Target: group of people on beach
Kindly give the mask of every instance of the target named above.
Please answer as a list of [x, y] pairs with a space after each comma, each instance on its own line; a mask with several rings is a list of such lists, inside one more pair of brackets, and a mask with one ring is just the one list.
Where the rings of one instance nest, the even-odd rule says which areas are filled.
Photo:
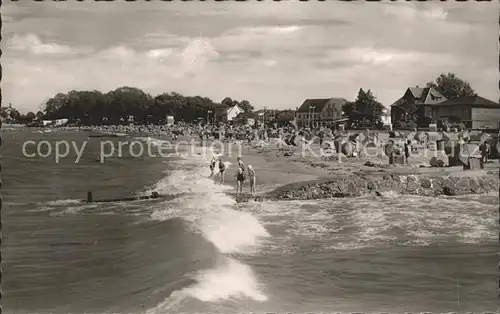
[[[247, 170], [250, 188], [250, 192], [253, 197], [256, 193], [256, 173], [252, 165], [245, 166], [244, 162], [242, 161], [241, 157], [237, 157], [238, 168], [235, 177], [237, 184], [237, 194], [243, 194], [243, 186], [246, 179], [245, 170]], [[214, 177], [217, 165], [219, 172], [220, 180], [220, 184], [224, 184], [224, 179], [225, 173], [228, 167], [223, 161], [221, 157], [216, 153], [212, 158], [209, 168], [210, 168], [210, 177]]]

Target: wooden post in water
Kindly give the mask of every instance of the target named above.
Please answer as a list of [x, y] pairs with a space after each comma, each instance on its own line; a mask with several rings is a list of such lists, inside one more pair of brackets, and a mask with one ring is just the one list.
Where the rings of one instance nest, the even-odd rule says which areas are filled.
[[88, 191], [87, 194], [87, 203], [91, 203], [93, 201], [92, 192]]

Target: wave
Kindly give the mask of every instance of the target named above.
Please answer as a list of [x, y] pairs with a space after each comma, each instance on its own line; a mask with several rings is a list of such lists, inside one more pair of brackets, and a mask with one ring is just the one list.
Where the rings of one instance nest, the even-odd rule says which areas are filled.
[[257, 280], [250, 267], [232, 258], [227, 258], [219, 266], [213, 269], [205, 270], [197, 272], [190, 277], [197, 283], [173, 292], [169, 297], [152, 309], [145, 312], [150, 313], [167, 312], [180, 308], [189, 297], [203, 302], [218, 302], [227, 300], [250, 299], [262, 302], [267, 301], [268, 297], [261, 292]]
[[271, 243], [263, 250], [267, 253], [274, 254], [278, 251], [284, 254], [293, 254], [297, 248], [292, 245], [299, 238], [323, 243], [321, 250], [325, 251], [338, 250], [349, 250], [387, 246], [426, 246], [442, 243], [453, 242], [478, 244], [497, 240], [497, 221], [498, 197], [481, 195], [462, 197], [427, 197], [403, 195], [395, 195], [390, 193], [381, 197], [367, 196], [357, 198], [307, 201], [290, 201], [285, 204], [272, 202], [245, 204], [247, 210], [260, 217], [265, 225], [273, 231], [273, 240], [279, 239], [279, 245]]
[[66, 205], [73, 204], [77, 204], [82, 202], [81, 200], [73, 199], [63, 199], [61, 200], [51, 201], [47, 202], [47, 205], [53, 206]]
[[[204, 238], [215, 246], [219, 253], [223, 254], [222, 260], [214, 269], [202, 270], [192, 274], [195, 283], [174, 292], [160, 304], [149, 311], [168, 311], [184, 302], [189, 298], [204, 302], [216, 302], [238, 298], [246, 298], [257, 301], [264, 301], [268, 298], [261, 292], [258, 282], [250, 267], [235, 259], [235, 254], [251, 254], [257, 252], [263, 240], [270, 236], [258, 219], [250, 213], [237, 210], [235, 199], [226, 193], [234, 188], [216, 183], [217, 178], [210, 178], [209, 161], [205, 154], [195, 153], [188, 157], [169, 161], [177, 169], [169, 172], [168, 176], [156, 184], [153, 189], [161, 194], [166, 193], [180, 196], [176, 199], [163, 203], [163, 207], [155, 209], [149, 218], [155, 220], [164, 221], [177, 217], [182, 218], [194, 232], [201, 234]], [[225, 160], [227, 166], [232, 164]]]

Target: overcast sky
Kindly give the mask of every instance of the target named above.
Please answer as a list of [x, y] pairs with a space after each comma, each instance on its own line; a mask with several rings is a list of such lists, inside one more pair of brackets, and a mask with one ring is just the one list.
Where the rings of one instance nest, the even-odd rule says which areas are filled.
[[22, 1], [3, 3], [2, 8], [3, 23], [2, 62], [4, 68], [2, 85], [4, 105], [10, 102], [21, 111], [38, 110], [43, 102], [58, 92], [95, 89], [106, 92], [120, 86], [139, 87], [154, 96], [162, 92], [176, 91], [186, 95], [201, 95], [219, 101], [227, 96], [239, 100], [248, 99], [256, 108], [296, 108], [307, 98], [339, 97], [354, 100], [359, 88], [370, 89], [384, 105], [388, 106], [400, 97], [408, 86], [423, 86], [443, 72], [453, 72], [470, 83], [479, 95], [498, 102], [498, 3], [478, 3], [436, 2], [432, 3], [300, 2], [171, 2], [73, 2], [69, 3]]

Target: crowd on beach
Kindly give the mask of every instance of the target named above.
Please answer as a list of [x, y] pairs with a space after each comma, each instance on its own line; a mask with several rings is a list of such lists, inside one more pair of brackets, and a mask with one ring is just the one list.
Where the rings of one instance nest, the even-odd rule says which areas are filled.
[[[360, 148], [372, 147], [381, 151], [381, 158], [389, 158], [389, 164], [393, 164], [397, 158], [402, 157], [406, 166], [411, 155], [429, 140], [429, 136], [439, 135], [439, 139], [447, 141], [454, 137], [463, 143], [468, 141], [475, 136], [480, 136], [479, 149], [485, 163], [493, 148], [497, 153], [500, 149], [498, 140], [493, 141], [491, 135], [483, 133], [476, 134], [466, 130], [446, 132], [439, 130], [428, 132], [414, 130], [405, 132], [389, 131], [388, 139], [379, 140], [380, 133], [368, 130], [360, 131], [347, 131], [340, 127], [322, 127], [312, 128], [306, 127], [298, 128], [292, 125], [281, 127], [274, 125], [261, 126], [239, 125], [233, 125], [229, 123], [213, 124], [184, 123], [180, 122], [172, 125], [118, 125], [79, 127], [60, 127], [64, 130], [78, 130], [117, 136], [157, 136], [176, 142], [180, 136], [206, 141], [220, 141], [225, 143], [238, 142], [249, 145], [276, 143], [278, 147], [277, 155], [282, 154], [286, 157], [293, 155], [297, 147], [303, 144], [319, 144], [320, 149], [325, 149], [323, 158], [333, 160], [339, 155], [347, 157], [363, 157], [363, 152]], [[238, 193], [242, 193], [243, 186], [248, 177], [251, 193], [255, 196], [255, 171], [252, 166], [246, 167], [240, 157], [238, 161], [238, 168], [235, 176]], [[228, 165], [222, 161], [222, 157], [216, 154], [209, 163], [211, 177], [218, 173], [220, 177], [220, 183], [224, 183], [225, 175]]]

